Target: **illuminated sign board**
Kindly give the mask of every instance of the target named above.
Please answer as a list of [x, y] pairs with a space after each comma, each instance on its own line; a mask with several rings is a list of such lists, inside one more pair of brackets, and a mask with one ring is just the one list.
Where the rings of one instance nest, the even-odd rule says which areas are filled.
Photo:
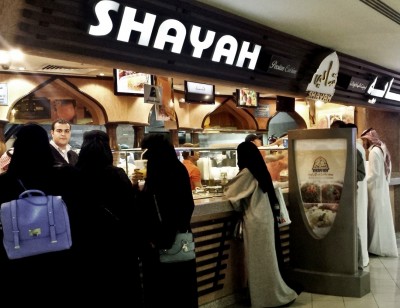
[[270, 64], [269, 64], [267, 72], [273, 74], [277, 75], [291, 78], [295, 78], [299, 69], [299, 63], [277, 56], [273, 55], [271, 58]]
[[[254, 71], [260, 54], [261, 46], [247, 41], [241, 41], [230, 35], [226, 35], [218, 34], [214, 31], [202, 28], [196, 25], [191, 25], [190, 29], [178, 20], [174, 19], [159, 20], [157, 15], [146, 12], [138, 12], [138, 10], [132, 7], [122, 5], [115, 1], [98, 1], [94, 6], [94, 13], [99, 24], [90, 24], [88, 30], [89, 35], [100, 37], [108, 35], [117, 29], [116, 41], [134, 44], [130, 41], [132, 33], [138, 34], [137, 45], [154, 48], [154, 49], [165, 50], [167, 43], [169, 49], [172, 53], [181, 54], [185, 43], [189, 42], [191, 46], [191, 57], [201, 59], [206, 50], [212, 50], [211, 60], [218, 63], [223, 62], [226, 64], [241, 68], [244, 67]], [[122, 14], [121, 20], [117, 21], [110, 16], [115, 14]], [[143, 15], [145, 18], [138, 18], [137, 15]]]

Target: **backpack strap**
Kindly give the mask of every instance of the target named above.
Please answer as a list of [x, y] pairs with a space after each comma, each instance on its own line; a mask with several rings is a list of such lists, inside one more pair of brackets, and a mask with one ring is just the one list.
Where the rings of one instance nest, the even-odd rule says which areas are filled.
[[19, 249], [20, 248], [19, 241], [19, 232], [17, 220], [17, 204], [16, 200], [12, 200], [11, 203], [12, 228], [13, 232], [14, 243], [14, 247], [15, 249]]
[[51, 243], [57, 243], [57, 239], [55, 225], [55, 221], [53, 207], [53, 196], [47, 196], [48, 201], [47, 204], [48, 213], [49, 221], [50, 233]]
[[[49, 227], [51, 243], [57, 243], [57, 237], [55, 223], [55, 219], [53, 207], [54, 197], [52, 196], [46, 196], [47, 200], [47, 211], [48, 215]], [[19, 239], [19, 232], [17, 216], [17, 200], [12, 200], [11, 203], [12, 228], [13, 231], [14, 245], [15, 250], [20, 248]], [[39, 192], [44, 194], [40, 191], [31, 190], [33, 191], [26, 190], [21, 194], [28, 194], [29, 197], [31, 192]], [[23, 185], [21, 180], [18, 179], [21, 185], [25, 189], [24, 185]]]

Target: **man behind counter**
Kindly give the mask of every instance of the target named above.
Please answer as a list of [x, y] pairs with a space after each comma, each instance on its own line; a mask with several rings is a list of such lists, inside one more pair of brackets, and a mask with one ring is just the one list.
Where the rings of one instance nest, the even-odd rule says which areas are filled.
[[202, 183], [201, 182], [201, 174], [200, 170], [197, 166], [196, 163], [199, 159], [200, 155], [199, 152], [195, 151], [191, 150], [193, 151], [183, 151], [182, 154], [183, 160], [182, 162], [185, 166], [189, 174], [191, 184], [191, 188], [193, 191], [197, 187], [203, 187]]
[[52, 139], [49, 143], [52, 145], [51, 149], [56, 163], [61, 165], [65, 164], [69, 164], [74, 166], [78, 160], [78, 154], [72, 150], [69, 144], [71, 136], [71, 124], [67, 121], [63, 119], [58, 119], [52, 123], [51, 130], [51, 135]]

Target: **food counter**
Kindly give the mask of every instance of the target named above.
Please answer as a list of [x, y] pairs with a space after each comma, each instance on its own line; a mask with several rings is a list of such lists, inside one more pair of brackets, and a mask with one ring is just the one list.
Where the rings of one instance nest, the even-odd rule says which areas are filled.
[[[192, 230], [194, 234], [196, 246], [196, 253], [199, 299], [199, 305], [204, 305], [212, 302], [212, 307], [224, 307], [232, 304], [240, 300], [244, 286], [241, 278], [244, 274], [243, 257], [243, 242], [237, 240], [232, 238], [233, 229], [239, 213], [234, 212], [229, 202], [225, 197], [220, 195], [214, 196], [210, 195], [195, 199], [195, 208], [192, 217]], [[281, 241], [284, 252], [285, 262], [288, 262], [289, 248], [289, 225], [280, 229]], [[287, 192], [284, 192], [284, 197], [287, 202]]]
[[[235, 297], [241, 288], [240, 283], [240, 270], [243, 270], [243, 259], [242, 242], [238, 242], [232, 238], [232, 233], [236, 220], [236, 216], [227, 200], [223, 197], [210, 197], [195, 200], [195, 207], [191, 224], [193, 233], [195, 238], [199, 299], [199, 305], [212, 302], [219, 306], [223, 306], [235, 303]], [[218, 303], [222, 300], [224, 304]]]
[[[223, 195], [223, 187], [222, 174], [228, 181], [237, 174], [236, 147], [229, 148], [175, 148], [178, 154], [185, 150], [192, 150], [199, 151], [202, 158], [200, 165], [202, 173], [204, 188], [194, 191], [193, 195], [195, 203], [195, 207], [191, 222], [192, 229], [195, 239], [196, 249], [197, 274], [199, 298], [199, 305], [212, 304], [212, 306], [222, 307], [234, 304], [243, 293], [242, 277], [244, 277], [243, 254], [243, 242], [236, 240], [232, 238], [233, 230], [239, 214], [233, 211], [229, 202]], [[124, 168], [129, 176], [136, 167], [135, 162], [141, 159], [142, 149], [128, 149], [114, 152], [114, 164]], [[289, 236], [289, 226], [281, 228], [282, 245], [286, 262], [288, 260]], [[287, 174], [282, 182], [277, 183], [282, 187], [287, 187]], [[267, 155], [278, 153], [278, 149], [274, 147]], [[283, 194], [287, 203], [287, 194]], [[266, 150], [260, 146], [260, 150]]]

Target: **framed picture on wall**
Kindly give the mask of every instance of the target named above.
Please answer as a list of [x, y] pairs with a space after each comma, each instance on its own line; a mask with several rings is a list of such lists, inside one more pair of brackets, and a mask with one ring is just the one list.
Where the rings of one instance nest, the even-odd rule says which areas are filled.
[[52, 105], [52, 119], [53, 121], [57, 119], [64, 119], [70, 122], [71, 123], [77, 123], [77, 103], [75, 99], [55, 99]]
[[152, 85], [154, 77], [150, 74], [120, 69], [113, 69], [114, 85], [114, 95], [133, 95], [140, 96], [144, 95], [144, 84]]
[[240, 88], [242, 89], [237, 89], [236, 92], [237, 106], [240, 107], [253, 108], [257, 108], [259, 104], [259, 93], [253, 90], [246, 88]]
[[45, 97], [41, 97], [27, 96], [16, 103], [14, 107], [14, 114], [15, 120], [33, 120], [37, 121], [42, 120], [51, 120], [51, 109], [50, 100]]

